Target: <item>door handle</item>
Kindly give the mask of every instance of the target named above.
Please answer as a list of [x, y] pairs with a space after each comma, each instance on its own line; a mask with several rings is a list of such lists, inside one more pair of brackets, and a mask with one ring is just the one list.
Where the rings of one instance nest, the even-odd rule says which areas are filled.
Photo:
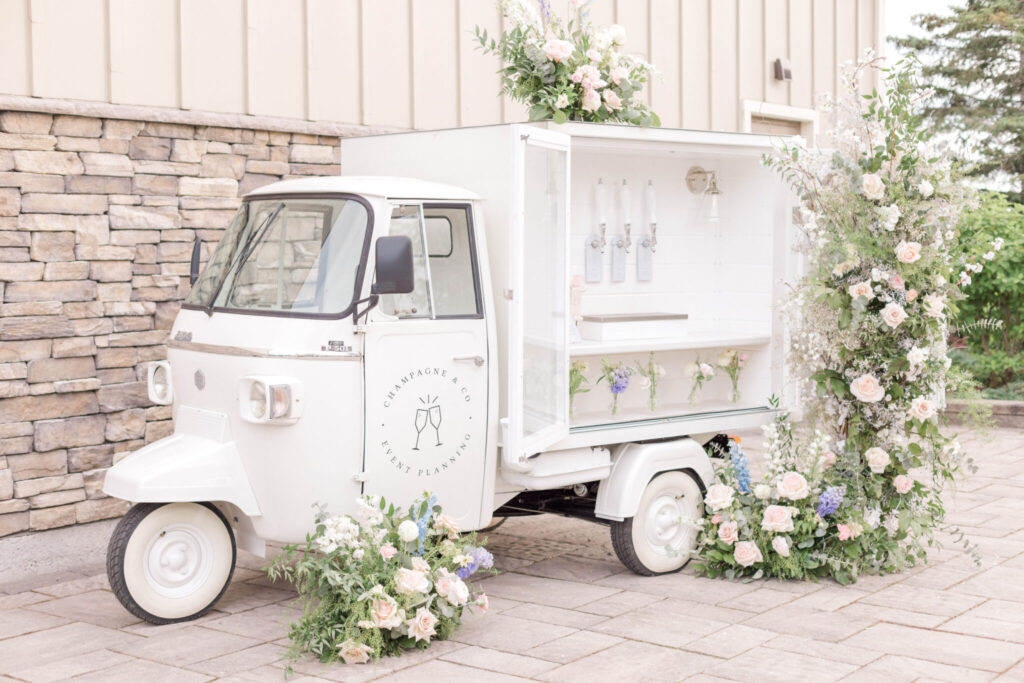
[[484, 366], [485, 360], [482, 356], [478, 355], [465, 355], [463, 356], [456, 356], [452, 358], [456, 362], [470, 362], [474, 363], [477, 367]]

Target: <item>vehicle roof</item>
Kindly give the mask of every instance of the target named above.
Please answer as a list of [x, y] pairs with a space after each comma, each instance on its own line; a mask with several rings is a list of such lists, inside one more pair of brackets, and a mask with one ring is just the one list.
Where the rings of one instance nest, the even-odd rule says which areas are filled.
[[376, 196], [394, 199], [463, 200], [479, 200], [480, 196], [461, 187], [411, 178], [391, 176], [315, 176], [317, 177], [296, 178], [277, 182], [263, 186], [248, 193], [246, 197], [287, 193], [348, 193], [367, 196]]

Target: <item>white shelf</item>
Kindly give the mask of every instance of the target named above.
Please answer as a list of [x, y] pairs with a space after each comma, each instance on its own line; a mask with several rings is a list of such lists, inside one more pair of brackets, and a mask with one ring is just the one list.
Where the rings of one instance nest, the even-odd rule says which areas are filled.
[[585, 340], [571, 343], [569, 347], [571, 356], [587, 356], [638, 353], [662, 351], [715, 348], [747, 348], [767, 345], [771, 339], [768, 335], [721, 332], [693, 332], [684, 337], [675, 337], [605, 341], [595, 341]]
[[659, 405], [657, 410], [653, 412], [646, 408], [622, 408], [617, 415], [612, 415], [610, 407], [606, 409], [581, 413], [571, 420], [570, 427], [577, 430], [590, 428], [626, 426], [630, 424], [655, 422], [695, 416], [725, 414], [738, 412], [761, 411], [768, 409], [768, 407], [753, 401], [740, 401], [735, 403], [719, 400], [703, 400], [690, 405], [688, 402]]

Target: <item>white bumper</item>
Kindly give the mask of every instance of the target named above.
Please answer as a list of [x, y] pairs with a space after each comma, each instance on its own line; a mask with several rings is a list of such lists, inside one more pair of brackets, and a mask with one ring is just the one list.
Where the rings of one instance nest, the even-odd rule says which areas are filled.
[[225, 502], [233, 504], [248, 516], [258, 516], [260, 511], [234, 442], [229, 438], [227, 415], [181, 406], [177, 411], [175, 433], [140, 449], [107, 471], [103, 491], [109, 495], [134, 502]]

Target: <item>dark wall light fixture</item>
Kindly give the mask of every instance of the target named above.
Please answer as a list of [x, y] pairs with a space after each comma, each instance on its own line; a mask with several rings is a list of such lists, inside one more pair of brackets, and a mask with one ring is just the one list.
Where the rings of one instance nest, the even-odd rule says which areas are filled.
[[792, 81], [792, 76], [791, 66], [788, 59], [779, 58], [774, 61], [774, 79], [781, 81]]

